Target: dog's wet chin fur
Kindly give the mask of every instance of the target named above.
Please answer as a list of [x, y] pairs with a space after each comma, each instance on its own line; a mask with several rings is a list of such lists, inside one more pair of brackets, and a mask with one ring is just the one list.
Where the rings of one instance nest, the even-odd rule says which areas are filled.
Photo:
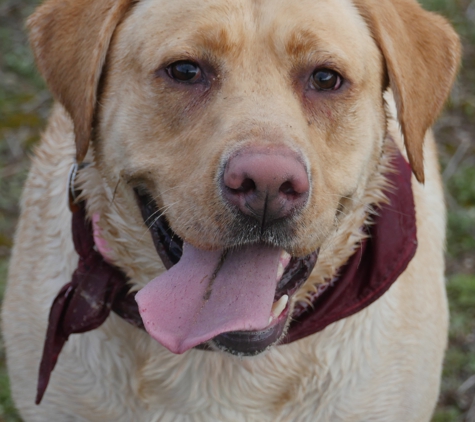
[[[435, 145], [429, 128], [440, 111], [453, 82], [460, 57], [459, 39], [444, 19], [422, 10], [414, 0], [262, 0], [158, 1], [143, 0], [48, 0], [29, 20], [33, 50], [39, 68], [58, 101], [37, 152], [26, 184], [3, 310], [3, 326], [13, 396], [24, 420], [159, 421], [264, 421], [429, 421], [436, 401], [447, 330], [447, 309], [443, 278], [444, 208]], [[258, 242], [280, 248], [299, 258], [319, 250], [318, 262], [309, 278], [290, 300], [288, 320], [297, 301], [306, 301], [319, 284], [334, 277], [365, 235], [361, 228], [370, 223], [375, 204], [384, 203], [392, 148], [398, 148], [412, 164], [419, 246], [416, 256], [401, 277], [383, 297], [364, 310], [298, 342], [273, 348], [253, 359], [237, 359], [228, 353], [191, 350], [181, 355], [172, 354], [146, 334], [113, 315], [96, 331], [71, 337], [61, 355], [41, 407], [34, 407], [34, 389], [49, 307], [60, 288], [68, 282], [77, 262], [71, 239], [66, 180], [73, 157], [92, 164], [80, 171], [76, 181], [91, 215], [98, 213], [101, 235], [109, 246], [108, 258], [125, 272], [136, 291], [165, 271], [137, 205], [136, 191], [150, 194], [176, 236], [201, 251], [227, 250]], [[287, 151], [308, 174], [308, 198], [284, 216], [267, 225], [233, 206], [223, 195], [223, 168], [239, 152], [265, 149]], [[190, 84], [175, 79], [169, 67], [183, 61], [200, 67], [200, 77]], [[313, 80], [317, 70], [332, 71], [340, 78], [334, 89], [320, 89]], [[230, 351], [222, 342], [216, 348]]]

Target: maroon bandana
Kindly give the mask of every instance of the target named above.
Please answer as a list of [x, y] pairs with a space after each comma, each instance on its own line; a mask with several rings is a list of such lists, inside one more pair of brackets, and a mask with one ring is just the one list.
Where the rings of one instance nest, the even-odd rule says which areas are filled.
[[[374, 224], [367, 228], [369, 236], [338, 272], [334, 282], [314, 300], [311, 308], [297, 307], [287, 335], [282, 343], [290, 343], [320, 331], [330, 324], [360, 311], [383, 295], [405, 269], [415, 253], [417, 247], [415, 213], [411, 182], [411, 169], [399, 153], [393, 160], [396, 172], [389, 174], [388, 178], [394, 189], [385, 192], [390, 201], [389, 205], [380, 206], [378, 214], [374, 219]], [[95, 247], [92, 224], [86, 217], [85, 203], [81, 202], [72, 213], [72, 230], [75, 249], [79, 256], [78, 266], [72, 277], [72, 281], [64, 286], [57, 295], [51, 307], [42, 358], [39, 370], [36, 403], [40, 403], [59, 355], [69, 335], [89, 331], [99, 327], [107, 318], [111, 310], [136, 327], [144, 328], [134, 297], [136, 292], [130, 294], [125, 273], [107, 262]]]
[[289, 343], [303, 338], [321, 330], [330, 324], [358, 312], [372, 303], [384, 294], [406, 268], [415, 254], [417, 247], [416, 218], [411, 182], [412, 173], [409, 165], [399, 152], [393, 161], [396, 172], [389, 174], [388, 178], [394, 189], [384, 192], [391, 203], [379, 207], [378, 214], [374, 219], [374, 224], [367, 228], [369, 236], [361, 242], [360, 246], [347, 262], [337, 273], [337, 277], [331, 285], [312, 302], [312, 306], [306, 310], [294, 312], [291, 326], [283, 343]]

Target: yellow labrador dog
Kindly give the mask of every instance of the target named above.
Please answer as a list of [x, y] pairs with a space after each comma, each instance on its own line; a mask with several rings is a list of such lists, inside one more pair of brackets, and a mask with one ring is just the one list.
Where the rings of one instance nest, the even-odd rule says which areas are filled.
[[47, 0], [28, 21], [37, 64], [57, 101], [33, 162], [22, 200], [22, 207], [3, 310], [3, 329], [13, 396], [24, 421], [343, 421], [430, 421], [437, 398], [448, 323], [443, 260], [445, 213], [435, 145], [430, 128], [446, 100], [460, 60], [459, 39], [444, 18], [425, 11], [412, 0]]

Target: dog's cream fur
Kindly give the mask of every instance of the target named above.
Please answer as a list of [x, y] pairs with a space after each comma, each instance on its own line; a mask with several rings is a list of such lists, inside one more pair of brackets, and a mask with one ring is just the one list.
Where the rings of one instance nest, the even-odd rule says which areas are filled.
[[[58, 100], [36, 153], [22, 199], [22, 208], [3, 309], [3, 326], [13, 397], [25, 421], [379, 421], [429, 421], [437, 399], [442, 361], [446, 342], [448, 316], [443, 273], [445, 211], [434, 140], [430, 131], [425, 135], [422, 167], [422, 140], [450, 90], [460, 54], [457, 37], [442, 19], [421, 10], [412, 0], [257, 0], [164, 1], [50, 0], [31, 18], [32, 42], [39, 67]], [[124, 270], [137, 290], [163, 270], [133, 197], [131, 186], [139, 180], [153, 192], [177, 234], [205, 250], [233, 244], [227, 228], [231, 217], [224, 212], [216, 185], [216, 171], [223, 159], [240, 146], [281, 143], [301, 152], [311, 170], [313, 188], [310, 202], [296, 222], [297, 230], [287, 249], [298, 256], [322, 248], [315, 271], [293, 300], [302, 300], [349, 259], [362, 235], [361, 225], [369, 220], [373, 204], [384, 201], [385, 174], [393, 143], [408, 157], [420, 182], [413, 180], [419, 245], [415, 258], [389, 291], [366, 309], [311, 336], [288, 345], [275, 347], [258, 357], [240, 359], [223, 353], [194, 350], [175, 356], [144, 333], [113, 314], [98, 330], [71, 336], [61, 354], [41, 406], [34, 405], [37, 372], [51, 303], [60, 288], [69, 281], [77, 262], [71, 238], [71, 215], [67, 205], [67, 174], [75, 156], [93, 164], [81, 171], [77, 181], [90, 213], [100, 213], [102, 234], [110, 247], [110, 259]], [[207, 94], [177, 86], [156, 70], [161, 63], [207, 54], [218, 69]], [[302, 74], [319, 66], [336, 66], [349, 82], [345, 89], [328, 95], [309, 93], [300, 84]], [[341, 203], [344, 213], [335, 221], [335, 210]], [[90, 125], [94, 127], [89, 150]]]

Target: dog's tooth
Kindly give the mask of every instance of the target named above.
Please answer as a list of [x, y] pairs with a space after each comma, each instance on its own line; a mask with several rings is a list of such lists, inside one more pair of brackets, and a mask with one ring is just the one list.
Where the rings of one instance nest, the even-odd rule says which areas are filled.
[[291, 256], [287, 251], [283, 250], [280, 257], [283, 260], [290, 260]]
[[285, 308], [287, 304], [289, 299], [289, 295], [283, 295], [278, 301], [273, 304], [271, 312], [271, 318], [273, 319], [278, 318]]
[[276, 278], [276, 281], [278, 281], [282, 278], [284, 271], [284, 267], [282, 262], [280, 261], [279, 260], [278, 266]]
[[291, 259], [291, 255], [287, 252], [284, 249], [281, 254], [279, 259], [279, 263], [285, 268], [289, 263]]

